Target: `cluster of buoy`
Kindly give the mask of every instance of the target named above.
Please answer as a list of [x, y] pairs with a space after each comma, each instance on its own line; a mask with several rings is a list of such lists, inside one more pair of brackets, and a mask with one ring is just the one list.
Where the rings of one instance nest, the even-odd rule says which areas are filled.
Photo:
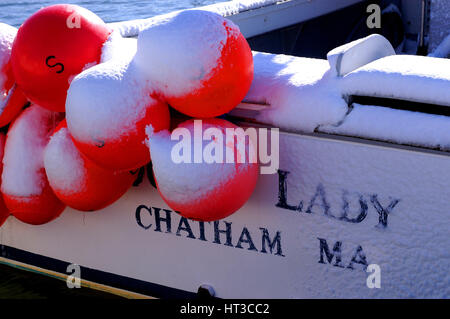
[[[82, 211], [94, 211], [104, 208], [119, 199], [134, 184], [136, 170], [152, 161], [156, 184], [163, 199], [170, 207], [186, 217], [207, 221], [223, 218], [238, 210], [249, 198], [256, 184], [258, 169], [258, 163], [205, 163], [177, 164], [170, 158], [172, 143], [170, 132], [177, 127], [171, 122], [170, 107], [188, 117], [202, 118], [204, 127], [216, 127], [225, 135], [226, 128], [237, 128], [234, 124], [222, 119], [214, 118], [230, 111], [243, 99], [249, 88], [253, 77], [253, 63], [251, 50], [236, 25], [219, 15], [208, 11], [190, 10], [172, 14], [151, 24], [139, 34], [137, 43], [121, 37], [92, 12], [75, 5], [60, 4], [41, 9], [27, 19], [19, 29], [0, 23], [0, 126], [4, 133], [0, 133], [1, 179], [0, 226], [10, 214], [26, 223], [37, 225], [49, 222], [59, 216], [66, 206]], [[177, 125], [193, 133], [193, 118]], [[246, 146], [254, 148], [249, 141]]]

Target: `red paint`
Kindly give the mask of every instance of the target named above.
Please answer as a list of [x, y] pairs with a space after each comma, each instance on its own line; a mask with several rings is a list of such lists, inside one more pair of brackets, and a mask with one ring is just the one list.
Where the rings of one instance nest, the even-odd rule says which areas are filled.
[[[62, 202], [68, 206], [81, 211], [92, 211], [101, 209], [110, 205], [120, 198], [132, 185], [137, 176], [131, 172], [114, 172], [103, 168], [97, 165], [80, 153], [82, 164], [85, 170], [85, 175], [79, 178], [84, 178], [80, 182], [81, 188], [69, 194], [61, 189], [57, 183], [57, 181], [53, 181], [48, 175], [50, 184], [55, 194]], [[55, 130], [54, 134], [62, 129], [68, 129], [65, 119]], [[72, 141], [67, 130], [66, 138]], [[59, 151], [64, 152], [64, 148]]]
[[170, 124], [170, 115], [168, 105], [153, 98], [152, 101], [146, 108], [145, 116], [136, 122], [134, 128], [126, 132], [120, 136], [111, 136], [109, 140], [105, 141], [92, 140], [88, 143], [73, 139], [76, 146], [85, 156], [100, 166], [113, 171], [126, 171], [138, 169], [150, 162], [150, 156], [148, 148], [145, 144], [146, 135], [145, 130], [147, 125], [151, 124], [155, 132], [169, 128]]
[[[42, 189], [39, 194], [28, 196], [17, 196], [3, 191], [3, 198], [6, 206], [12, 215], [23, 222], [34, 225], [44, 224], [51, 221], [59, 216], [66, 207], [55, 195], [49, 185], [43, 165], [37, 172], [33, 170], [26, 173], [30, 176], [36, 174], [40, 180], [40, 184]], [[46, 132], [50, 133], [61, 120], [62, 118], [61, 114], [50, 112], [50, 114], [43, 121], [38, 123], [43, 127]], [[8, 144], [8, 139], [13, 132], [14, 125], [24, 117], [33, 116], [32, 108], [39, 108], [39, 106], [33, 105], [24, 111], [13, 123], [7, 135], [6, 144]], [[36, 142], [35, 141], [27, 139], [20, 142], [24, 145]], [[25, 127], [22, 129], [40, 129], [36, 127]], [[5, 156], [8, 151], [8, 146], [5, 150]], [[14, 134], [24, 134], [16, 131]], [[3, 169], [9, 169], [6, 165]], [[27, 168], [24, 164], [24, 170]]]
[[109, 36], [110, 31], [106, 24], [98, 18], [93, 20], [87, 10], [75, 5], [59, 4], [43, 8], [29, 17], [19, 29], [12, 50], [12, 69], [17, 83], [30, 101], [54, 111], [63, 112], [65, 108], [65, 101], [71, 78], [80, 73], [87, 64], [100, 62], [102, 46]]
[[[161, 196], [171, 209], [179, 212], [183, 216], [190, 219], [202, 221], [215, 221], [226, 217], [234, 213], [244, 205], [250, 197], [256, 185], [259, 171], [259, 163], [234, 163], [236, 170], [234, 175], [229, 177], [228, 181], [225, 182], [217, 179], [221, 177], [211, 176], [209, 183], [219, 185], [206, 194], [201, 199], [193, 198], [191, 202], [187, 203], [180, 203], [171, 199], [171, 194], [162, 194], [159, 187], [158, 188]], [[237, 128], [239, 127], [225, 120], [215, 118], [211, 119], [203, 120], [203, 126], [214, 127], [219, 128], [225, 134], [226, 128]], [[179, 127], [184, 127], [189, 129], [193, 135], [193, 120], [189, 120], [179, 125]], [[206, 165], [216, 165], [217, 171], [221, 170], [222, 163], [214, 163]], [[248, 169], [240, 171], [237, 169], [242, 165], [248, 165]], [[192, 183], [196, 183], [195, 174], [190, 176]], [[235, 143], [234, 148], [234, 154], [238, 154], [237, 148]], [[155, 177], [156, 183], [158, 187], [158, 181]], [[179, 192], [185, 191], [180, 188]], [[198, 165], [194, 163], [189, 165]], [[225, 164], [229, 166], [234, 164]], [[225, 135], [223, 139], [225, 142]]]
[[[47, 223], [55, 219], [61, 214], [65, 207], [65, 206], [55, 195], [49, 185], [47, 179], [45, 179], [44, 184], [45, 185], [41, 193], [36, 196], [22, 197], [3, 194], [4, 201], [13, 216], [25, 223], [35, 225], [39, 225]], [[44, 168], [40, 172], [45, 175]]]
[[189, 93], [182, 96], [173, 96], [165, 95], [169, 104], [177, 110], [186, 115], [199, 118], [208, 118], [222, 115], [230, 111], [241, 102], [249, 90], [253, 77], [253, 59], [251, 50], [246, 40], [240, 32], [238, 37], [230, 36], [229, 27], [225, 26], [227, 29], [228, 37], [217, 65], [205, 78], [206, 80], [202, 81], [201, 87]]

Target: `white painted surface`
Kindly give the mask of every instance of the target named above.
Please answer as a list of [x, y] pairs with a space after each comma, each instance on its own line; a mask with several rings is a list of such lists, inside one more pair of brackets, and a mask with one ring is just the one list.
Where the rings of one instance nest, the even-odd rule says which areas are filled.
[[371, 62], [342, 77], [331, 71], [330, 65], [326, 60], [253, 52], [254, 66], [254, 77], [251, 87], [244, 100], [251, 103], [257, 103], [263, 107], [254, 110], [242, 109], [245, 105], [239, 106], [230, 112], [234, 117], [251, 119], [289, 131], [311, 133], [315, 131], [361, 137], [398, 143], [448, 150], [450, 141], [450, 124], [448, 116], [407, 111], [378, 106], [359, 106], [349, 109], [345, 97], [351, 95], [356, 95], [403, 99], [406, 108], [410, 100], [446, 106], [450, 106], [450, 60], [419, 56], [401, 55], [391, 55]]
[[[197, 8], [196, 9], [212, 11], [221, 14], [237, 24], [245, 37], [250, 37], [291, 25], [312, 19], [357, 3], [363, 0], [291, 0], [283, 1], [261, 0], [254, 0], [252, 1], [236, 1], [236, 3], [225, 2]], [[119, 31], [122, 36], [127, 37], [137, 36], [141, 30], [145, 29], [147, 25], [154, 23], [155, 19], [163, 19], [165, 15], [150, 18], [112, 23], [109, 25]]]
[[[67, 209], [56, 221], [40, 226], [29, 226], [10, 217], [0, 231], [0, 243], [97, 269], [194, 292], [203, 284], [212, 285], [218, 297], [253, 298], [284, 298], [327, 297], [361, 298], [408, 297], [450, 297], [450, 237], [450, 158], [447, 153], [427, 153], [331, 139], [283, 133], [280, 136], [281, 170], [289, 171], [287, 182], [287, 202], [294, 207], [303, 202], [302, 212], [275, 207], [278, 201], [278, 175], [261, 175], [255, 192], [249, 202], [239, 211], [225, 220], [232, 223], [232, 247], [224, 245], [225, 235], [220, 235], [221, 244], [214, 243], [213, 223], [204, 225], [206, 241], [199, 240], [199, 222], [190, 222], [195, 239], [187, 238], [186, 232], [176, 233], [180, 217], [171, 212], [172, 225], [171, 233], [165, 233], [165, 223], [161, 224], [162, 232], [155, 231], [155, 210], [151, 215], [142, 210], [142, 225], [152, 225], [146, 230], [137, 224], [135, 216], [136, 207], [143, 205], [168, 209], [155, 190], [147, 182], [125, 194], [123, 198], [110, 207], [95, 213], [82, 213]], [[326, 239], [331, 252], [336, 241], [342, 241], [342, 265], [347, 268], [357, 246], [361, 246], [369, 264], [378, 264], [381, 268], [381, 289], [369, 289], [366, 285], [367, 274], [362, 265], [354, 263], [354, 270], [334, 266], [325, 261], [320, 263], [320, 242], [318, 238]], [[267, 229], [271, 238], [280, 230], [282, 255], [261, 252], [261, 227]], [[387, 217], [387, 227], [376, 227], [379, 223], [379, 215], [371, 201], [374, 195], [382, 206], [387, 207], [393, 200], [400, 200]], [[341, 220], [344, 204], [345, 197], [349, 204], [348, 218], [355, 218], [360, 212], [359, 198], [368, 205], [367, 215], [360, 223], [352, 223]], [[258, 251], [248, 251], [248, 244], [243, 243], [241, 249], [235, 247], [243, 228], [247, 227]], [[320, 197], [316, 197], [315, 205], [306, 213], [320, 184], [323, 189], [331, 217], [324, 213]], [[222, 220], [219, 225], [223, 230], [226, 226]]]
[[332, 50], [327, 55], [327, 59], [330, 65], [331, 70], [338, 76], [342, 76], [349, 73], [362, 66], [376, 60], [386, 56], [395, 55], [395, 50], [387, 39], [381, 35], [373, 34], [363, 38], [359, 39], [343, 45]]
[[394, 143], [420, 146], [424, 146], [429, 148], [450, 151], [450, 116], [435, 115], [424, 113], [392, 109], [385, 107], [366, 105], [362, 105], [354, 103], [351, 111], [339, 125], [328, 125], [319, 127], [317, 131], [328, 133], [351, 136], [361, 137], [370, 139], [381, 140]]
[[429, 103], [441, 105], [450, 106], [450, 60], [438, 58], [408, 55], [392, 55], [374, 61], [350, 73], [343, 78], [342, 85], [342, 93], [349, 95], [358, 95], [400, 99], [417, 102]]
[[343, 98], [340, 88], [340, 79], [330, 71], [329, 63], [325, 60], [264, 53], [253, 51], [254, 75], [253, 82], [244, 100], [264, 104], [269, 104], [270, 106], [253, 115], [257, 121], [285, 129], [311, 133], [320, 125], [335, 124], [342, 120], [346, 115], [348, 108], [347, 104]]

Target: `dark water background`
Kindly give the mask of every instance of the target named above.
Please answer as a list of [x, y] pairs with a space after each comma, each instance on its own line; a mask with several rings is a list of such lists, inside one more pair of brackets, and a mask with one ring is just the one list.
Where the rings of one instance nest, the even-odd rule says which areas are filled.
[[40, 0], [30, 0], [24, 1], [0, 0], [0, 22], [6, 23], [17, 27], [21, 25], [26, 18], [36, 11], [43, 7], [59, 3], [69, 3], [78, 5], [86, 8], [94, 12], [106, 22], [114, 22], [141, 18], [145, 18], [177, 10], [201, 6], [226, 1], [224, 0], [149, 0], [145, 1], [121, 0], [93, 0], [87, 1], [77, 0], [73, 1], [55, 0], [46, 1]]
[[[19, 27], [24, 21], [29, 16], [41, 8], [50, 5], [58, 3], [70, 3], [79, 5], [88, 9], [94, 12], [106, 22], [114, 22], [141, 18], [145, 18], [177, 10], [201, 6], [224, 1], [216, 0], [153, 0], [141, 1], [119, 0], [63, 1], [48, 1], [36, 0], [20, 1], [0, 0], [0, 22]], [[0, 299], [7, 298], [31, 299], [40, 298], [68, 298], [78, 297], [101, 298], [117, 298], [117, 296], [86, 288], [72, 289], [67, 288], [66, 282], [52, 278], [0, 264]]]

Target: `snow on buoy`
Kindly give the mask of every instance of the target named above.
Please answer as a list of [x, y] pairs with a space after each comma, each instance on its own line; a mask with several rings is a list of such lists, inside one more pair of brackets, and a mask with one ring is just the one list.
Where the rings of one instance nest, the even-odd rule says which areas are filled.
[[[256, 156], [256, 151], [253, 142], [243, 137], [237, 138], [235, 143], [230, 143], [226, 136], [226, 129], [237, 129], [238, 127], [227, 121], [220, 119], [208, 119], [203, 121], [199, 132], [197, 121], [189, 120], [181, 124], [172, 132], [173, 136], [182, 136], [181, 142], [171, 138], [171, 133], [167, 130], [154, 133], [150, 125], [146, 131], [149, 137], [147, 141], [152, 157], [153, 171], [158, 189], [163, 199], [173, 210], [177, 211], [183, 216], [191, 219], [203, 221], [212, 221], [224, 218], [235, 212], [246, 203], [253, 191], [257, 181], [259, 165], [256, 161], [251, 162], [250, 158]], [[230, 150], [234, 155], [234, 161], [227, 162], [225, 156]], [[241, 164], [237, 158], [242, 158]], [[244, 153], [241, 151], [244, 144]]]
[[[3, 199], [3, 196], [0, 196], [0, 227], [4, 223], [9, 216], [10, 215], [9, 211], [6, 206]], [[5, 139], [6, 139], [5, 134], [1, 133], [0, 134], [0, 185], [1, 183], [1, 174], [3, 169], [2, 158], [3, 160]]]
[[0, 128], [10, 123], [19, 113], [26, 103], [27, 99], [22, 92], [16, 85], [14, 80], [10, 62], [11, 58], [11, 53], [13, 42], [17, 33], [17, 29], [4, 23], [0, 23]]
[[138, 37], [138, 49], [135, 59], [136, 63], [161, 92], [162, 95], [172, 107], [189, 116], [204, 118], [218, 116], [230, 111], [242, 101], [250, 87], [253, 77], [253, 60], [251, 50], [247, 42], [236, 25], [230, 21], [215, 13], [198, 10], [186, 10], [156, 22], [140, 33]]
[[26, 223], [37, 225], [47, 223], [60, 215], [65, 206], [54, 194], [49, 184], [45, 173], [43, 159], [43, 151], [48, 142], [50, 133], [62, 119], [62, 115], [45, 109], [37, 105], [32, 105], [21, 113], [19, 117], [14, 121], [8, 132], [5, 145], [1, 189], [6, 206], [13, 216]]
[[132, 55], [122, 58], [114, 58], [91, 68], [78, 75], [72, 82], [67, 95], [66, 108], [66, 118], [69, 131], [77, 148], [87, 157], [100, 166], [115, 171], [127, 171], [136, 169], [145, 165], [150, 161], [148, 149], [145, 144], [145, 126], [151, 124], [156, 131], [169, 128], [170, 122], [170, 116], [167, 104], [158, 100], [146, 79], [142, 77], [132, 60]]
[[64, 204], [75, 209], [83, 211], [92, 211], [101, 209], [111, 204], [121, 197], [132, 185], [136, 177], [132, 172], [114, 172], [103, 168], [95, 164], [80, 153], [75, 146], [68, 131], [65, 119], [56, 129], [44, 151], [44, 165], [49, 182], [55, 194]]
[[105, 23], [96, 15], [90, 11], [79, 6], [66, 4], [58, 4], [43, 8], [29, 17], [19, 29], [12, 48], [12, 69], [17, 83], [29, 100], [52, 111], [64, 112], [64, 108], [67, 90], [73, 77], [78, 74], [84, 69], [100, 62], [101, 52], [102, 47], [111, 32]]

